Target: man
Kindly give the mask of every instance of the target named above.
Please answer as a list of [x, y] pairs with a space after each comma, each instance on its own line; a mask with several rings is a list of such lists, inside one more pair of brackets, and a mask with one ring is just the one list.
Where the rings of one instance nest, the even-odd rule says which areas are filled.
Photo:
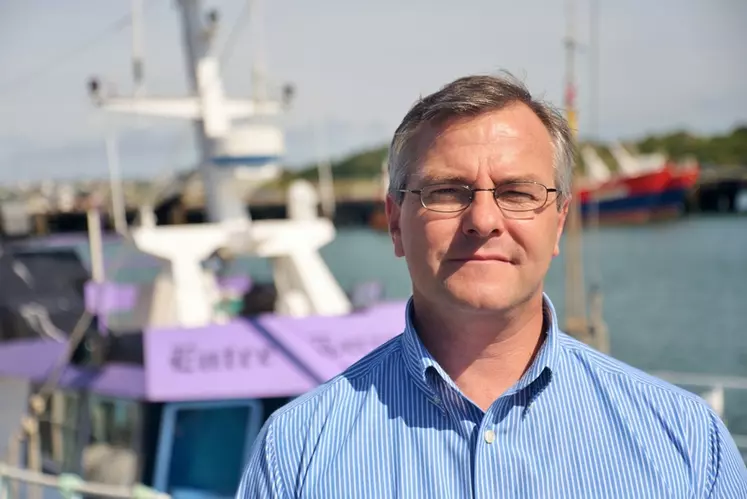
[[568, 123], [547, 105], [534, 100], [522, 84], [509, 77], [476, 76], [459, 79], [417, 102], [398, 127], [390, 148], [390, 187], [385, 206], [395, 254], [406, 259], [412, 283], [412, 297], [406, 309], [406, 330], [337, 377], [272, 414], [258, 436], [237, 498], [563, 498], [598, 497], [653, 498], [747, 498], [747, 471], [725, 426], [702, 400], [612, 359], [559, 332], [553, 305], [543, 291], [543, 280], [556, 254], [569, 204], [573, 147]]

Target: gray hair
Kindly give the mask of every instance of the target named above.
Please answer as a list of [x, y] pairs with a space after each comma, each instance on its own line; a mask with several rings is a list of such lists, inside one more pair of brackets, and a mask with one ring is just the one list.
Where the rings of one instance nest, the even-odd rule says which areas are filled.
[[423, 124], [440, 125], [453, 118], [472, 117], [491, 111], [503, 109], [514, 103], [522, 103], [528, 106], [538, 117], [546, 127], [552, 139], [555, 153], [554, 165], [556, 188], [560, 191], [557, 199], [559, 208], [564, 199], [569, 199], [571, 194], [572, 171], [575, 158], [575, 148], [569, 123], [559, 111], [548, 103], [534, 99], [524, 84], [508, 73], [501, 76], [476, 75], [460, 78], [446, 85], [438, 91], [418, 100], [408, 112], [396, 130], [390, 146], [388, 159], [389, 193], [400, 203], [405, 195], [400, 190], [406, 187], [411, 164], [415, 162], [413, 151], [418, 132]]

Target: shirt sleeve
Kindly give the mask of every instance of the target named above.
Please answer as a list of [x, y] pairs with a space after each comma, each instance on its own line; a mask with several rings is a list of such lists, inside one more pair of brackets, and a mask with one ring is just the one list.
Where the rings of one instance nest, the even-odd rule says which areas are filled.
[[711, 499], [747, 498], [747, 467], [733, 439], [725, 425], [717, 415], [711, 413], [711, 445], [712, 457], [711, 462], [712, 478], [710, 490], [705, 496]]
[[284, 489], [278, 465], [272, 423], [273, 418], [269, 418], [254, 441], [250, 456], [236, 495], [236, 499], [291, 499]]

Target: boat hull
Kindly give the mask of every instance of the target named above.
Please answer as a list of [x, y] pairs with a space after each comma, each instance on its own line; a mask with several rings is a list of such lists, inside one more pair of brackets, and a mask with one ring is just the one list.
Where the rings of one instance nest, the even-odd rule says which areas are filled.
[[582, 217], [587, 221], [596, 220], [600, 223], [644, 223], [658, 220], [676, 218], [684, 214], [688, 204], [688, 197], [698, 178], [698, 170], [693, 168], [682, 170], [670, 166], [666, 166], [658, 170], [635, 176], [618, 178], [595, 187], [581, 189], [580, 194]]

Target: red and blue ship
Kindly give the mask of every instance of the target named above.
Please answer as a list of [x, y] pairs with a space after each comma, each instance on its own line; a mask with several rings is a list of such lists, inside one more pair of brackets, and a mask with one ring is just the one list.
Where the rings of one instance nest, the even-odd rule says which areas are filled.
[[601, 223], [643, 223], [655, 220], [675, 218], [686, 212], [689, 195], [697, 183], [700, 170], [696, 162], [678, 163], [659, 155], [651, 155], [641, 159], [630, 156], [621, 156], [618, 148], [616, 156], [621, 171], [614, 174], [605, 172], [605, 167], [598, 158], [584, 154], [588, 166], [591, 160], [597, 162], [590, 170], [597, 173], [588, 176], [580, 183], [578, 193], [581, 205], [582, 216], [587, 220], [594, 216]]

